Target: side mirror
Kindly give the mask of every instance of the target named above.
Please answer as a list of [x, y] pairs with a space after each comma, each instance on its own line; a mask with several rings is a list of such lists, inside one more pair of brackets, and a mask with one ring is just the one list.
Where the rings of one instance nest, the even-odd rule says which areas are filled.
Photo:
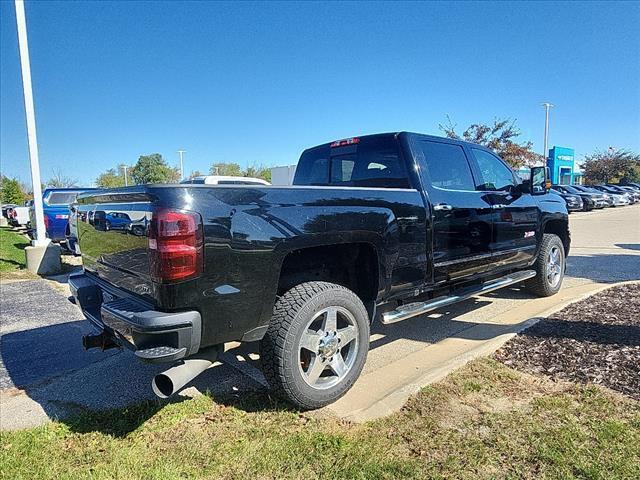
[[548, 168], [544, 166], [531, 168], [530, 177], [531, 190], [531, 194], [535, 195], [546, 194], [550, 190], [551, 186], [551, 182], [549, 179], [549, 175]]

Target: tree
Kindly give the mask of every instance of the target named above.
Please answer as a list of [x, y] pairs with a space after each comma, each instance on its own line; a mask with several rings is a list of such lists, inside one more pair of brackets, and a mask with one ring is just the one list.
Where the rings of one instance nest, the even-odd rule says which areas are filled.
[[244, 171], [238, 163], [233, 163], [219, 162], [213, 164], [210, 168], [210, 174], [213, 175], [260, 178], [270, 182], [271, 178], [271, 172], [270, 168], [259, 165], [248, 166]]
[[26, 198], [25, 192], [22, 189], [20, 183], [17, 179], [10, 179], [6, 177], [2, 177], [1, 184], [1, 200], [3, 204], [10, 203], [20, 205], [22, 205]]
[[52, 177], [48, 179], [46, 183], [46, 187], [57, 188], [66, 188], [78, 186], [77, 185], [78, 180], [64, 175], [60, 169], [52, 169]]
[[633, 153], [625, 150], [618, 150], [610, 149], [606, 151], [597, 151], [592, 154], [585, 156], [583, 163], [580, 165], [584, 172], [584, 176], [586, 183], [613, 183], [629, 181], [640, 181], [640, 154]]
[[125, 186], [125, 181], [124, 172], [120, 173], [119, 169], [111, 168], [104, 172], [98, 176], [95, 182], [97, 187], [104, 188], [114, 188], [121, 187]]
[[180, 180], [180, 172], [178, 168], [174, 168], [169, 166], [159, 153], [140, 156], [136, 164], [131, 170], [131, 175], [136, 184], [159, 183], [178, 183]]
[[190, 175], [189, 175], [188, 179], [194, 179], [192, 178], [203, 176], [203, 174], [198, 170], [194, 170], [196, 171], [191, 171]]
[[451, 119], [447, 115], [447, 125], [440, 124], [439, 128], [445, 133], [448, 138], [459, 139], [482, 145], [491, 149], [514, 168], [525, 166], [532, 166], [544, 163], [544, 157], [536, 153], [532, 150], [533, 145], [532, 141], [518, 142], [517, 138], [521, 135], [521, 131], [516, 127], [516, 120], [507, 119], [495, 119], [491, 125], [480, 123], [472, 124], [463, 132], [461, 136], [457, 134], [456, 129], [457, 125], [452, 123]]
[[238, 163], [233, 163], [219, 162], [213, 164], [210, 168], [210, 175], [233, 176], [243, 176], [241, 168]]
[[250, 166], [243, 172], [243, 176], [247, 177], [260, 178], [269, 182], [271, 181], [271, 169], [263, 166]]

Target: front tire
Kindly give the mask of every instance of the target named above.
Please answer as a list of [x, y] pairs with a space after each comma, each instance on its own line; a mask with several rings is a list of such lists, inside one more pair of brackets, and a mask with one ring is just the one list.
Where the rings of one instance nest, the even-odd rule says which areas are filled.
[[342, 286], [325, 282], [307, 282], [294, 287], [277, 300], [268, 330], [261, 342], [261, 358], [263, 373], [274, 391], [302, 409], [313, 409], [322, 407], [335, 401], [347, 392], [358, 378], [366, 361], [369, 345], [369, 319], [366, 308], [356, 294]]
[[544, 297], [552, 296], [560, 290], [564, 276], [566, 264], [564, 246], [560, 238], [554, 234], [544, 234], [538, 257], [534, 266], [537, 275], [525, 282], [525, 287], [533, 293], [539, 296]]

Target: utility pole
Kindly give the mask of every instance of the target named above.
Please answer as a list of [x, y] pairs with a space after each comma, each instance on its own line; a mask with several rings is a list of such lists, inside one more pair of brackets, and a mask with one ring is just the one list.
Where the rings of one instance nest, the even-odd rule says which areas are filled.
[[36, 226], [36, 233], [35, 238], [32, 242], [33, 246], [46, 246], [50, 241], [46, 236], [46, 231], [44, 221], [42, 193], [39, 160], [36, 131], [35, 116], [28, 45], [27, 39], [26, 20], [23, 0], [15, 0], [16, 16], [19, 48], [22, 76], [27, 129], [31, 176], [34, 199], [34, 203]]
[[544, 154], [545, 164], [548, 157], [548, 142], [549, 120], [549, 112], [551, 107], [554, 107], [554, 105], [548, 102], [546, 102], [541, 105], [545, 107], [545, 119], [544, 142]]
[[181, 150], [176, 151], [179, 153], [180, 159], [180, 172], [181, 180], [185, 179], [184, 178], [183, 161], [183, 154], [187, 151]]

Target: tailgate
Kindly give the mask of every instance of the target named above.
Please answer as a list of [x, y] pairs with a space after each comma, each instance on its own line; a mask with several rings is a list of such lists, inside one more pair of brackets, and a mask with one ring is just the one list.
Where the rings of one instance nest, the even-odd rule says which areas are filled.
[[77, 210], [77, 233], [85, 271], [94, 275], [117, 287], [155, 303], [153, 284], [150, 274], [147, 237], [152, 213], [152, 205], [151, 196], [144, 192], [139, 191], [133, 192], [111, 190], [81, 197], [78, 201]]

